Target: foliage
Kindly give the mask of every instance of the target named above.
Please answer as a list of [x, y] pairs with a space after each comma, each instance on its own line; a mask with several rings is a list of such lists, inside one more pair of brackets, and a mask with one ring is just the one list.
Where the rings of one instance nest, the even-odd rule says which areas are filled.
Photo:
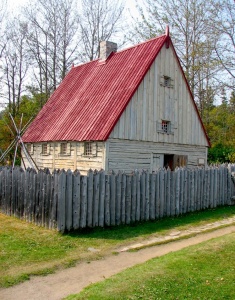
[[[133, 225], [105, 228], [98, 228], [82, 230], [65, 235], [62, 235], [54, 231], [42, 228], [11, 217], [0, 214], [0, 287], [6, 287], [27, 280], [31, 274], [38, 275], [47, 274], [53, 272], [56, 268], [70, 266], [78, 261], [96, 259], [104, 255], [114, 252], [117, 247], [124, 246], [132, 242], [136, 242], [151, 237], [168, 234], [173, 230], [186, 230], [190, 228], [208, 223], [231, 216], [235, 215], [235, 206], [230, 207], [224, 207], [193, 213], [178, 217], [172, 218], [165, 218], [158, 221], [132, 224]], [[95, 253], [86, 250], [90, 247], [101, 250]]]
[[77, 295], [72, 295], [66, 298], [68, 300], [96, 300], [100, 299], [115, 300], [127, 299], [131, 300], [142, 299], [170, 299], [235, 299], [234, 278], [235, 262], [233, 258], [233, 254], [235, 250], [235, 234], [233, 233], [228, 235], [202, 243], [198, 245], [189, 247], [177, 252], [168, 254], [158, 258], [151, 259], [145, 263], [126, 270], [106, 280], [96, 284], [92, 284]]
[[208, 162], [211, 163], [218, 163], [231, 162], [231, 163], [235, 162], [235, 146], [226, 146], [220, 143], [218, 144], [217, 144], [208, 150]]
[[207, 109], [203, 117], [204, 123], [212, 144], [212, 148], [208, 152], [208, 159], [209, 163], [235, 162], [235, 105], [234, 107], [235, 100], [235, 96], [233, 91], [228, 102], [226, 97], [223, 98], [220, 105], [211, 107]]
[[[37, 114], [40, 108], [40, 102], [41, 95], [35, 93], [32, 97], [26, 96], [26, 95], [22, 97], [19, 103], [19, 107], [15, 114], [14, 120], [18, 128], [20, 127], [21, 117], [23, 113], [21, 129], [25, 127]], [[16, 131], [14, 126], [10, 118], [9, 113], [9, 106], [1, 113], [0, 120], [0, 157], [9, 146], [16, 137]], [[0, 165], [11, 164], [14, 156], [15, 147], [13, 147], [8, 156], [2, 161], [0, 161]], [[16, 164], [20, 165], [20, 149], [18, 148]]]

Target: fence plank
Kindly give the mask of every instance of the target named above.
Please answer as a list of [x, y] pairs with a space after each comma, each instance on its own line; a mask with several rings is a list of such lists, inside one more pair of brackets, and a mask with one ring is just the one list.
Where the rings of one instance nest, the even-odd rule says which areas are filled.
[[92, 215], [93, 205], [93, 171], [90, 169], [87, 176], [87, 209], [87, 225], [88, 227], [92, 227], [92, 221], [93, 213]]
[[140, 175], [140, 218], [142, 222], [145, 218], [145, 208], [146, 192], [146, 173], [143, 171]]
[[80, 222], [80, 226], [81, 228], [85, 228], [87, 224], [87, 176], [81, 176], [81, 211]]
[[126, 201], [125, 205], [126, 211], [126, 224], [130, 224], [131, 216], [131, 189], [132, 177], [131, 175], [127, 175], [126, 180]]
[[125, 206], [126, 202], [126, 175], [124, 172], [122, 175], [122, 184], [121, 193], [122, 191], [121, 200], [121, 221], [124, 225], [126, 221], [126, 204]]
[[104, 208], [105, 200], [105, 174], [103, 170], [100, 173], [100, 193], [99, 210], [99, 226], [104, 227], [105, 213], [105, 206]]
[[164, 170], [160, 170], [159, 187], [160, 203], [160, 212], [159, 216], [161, 219], [164, 215], [164, 209], [165, 193], [165, 172]]
[[115, 202], [116, 194], [116, 186], [115, 182], [116, 180], [116, 176], [114, 172], [112, 172], [112, 174], [110, 176], [110, 222], [111, 226], [113, 226], [117, 223], [115, 222], [116, 217], [115, 213], [116, 207], [116, 200]]
[[156, 187], [156, 174], [154, 173], [152, 174], [150, 174], [150, 220], [155, 220], [156, 216], [155, 215], [156, 208], [155, 207], [155, 201], [156, 191], [155, 193]]
[[175, 213], [177, 217], [180, 213], [180, 177], [181, 173], [179, 168], [177, 168], [175, 172]]
[[136, 211], [137, 195], [137, 178], [136, 173], [133, 173], [131, 179], [132, 180], [131, 185], [131, 222], [135, 222], [136, 220]]
[[122, 186], [122, 173], [119, 171], [116, 177], [116, 210], [115, 208], [116, 212], [116, 225], [119, 225], [121, 222], [121, 202], [122, 190], [121, 192]]
[[110, 226], [110, 177], [109, 175], [105, 175], [105, 224], [106, 226]]
[[66, 208], [65, 204], [66, 198], [66, 174], [64, 170], [63, 169], [59, 175], [59, 181], [58, 200], [58, 224], [57, 222], [58, 229], [60, 232], [64, 232], [66, 228]]
[[66, 212], [66, 230], [70, 231], [72, 229], [73, 219], [72, 220], [73, 214], [73, 210], [72, 212], [73, 206], [73, 176], [71, 170], [68, 170], [66, 175], [66, 196], [65, 200]]
[[94, 227], [98, 226], [99, 220], [99, 194], [100, 196], [99, 187], [99, 179], [100, 175], [97, 170], [96, 172], [95, 170], [94, 175], [94, 187], [93, 198], [94, 196], [93, 203], [93, 227]]
[[158, 219], [160, 218], [160, 186], [159, 188], [160, 184], [160, 175], [158, 171], [155, 175], [156, 175], [155, 192], [155, 218]]
[[80, 188], [81, 184], [80, 180], [81, 180], [80, 176], [80, 172], [76, 170], [73, 174], [73, 204], [73, 229], [77, 230], [80, 226], [80, 216], [81, 198], [81, 193]]
[[175, 192], [175, 188], [176, 172], [170, 172], [170, 214], [171, 216], [175, 216], [176, 214], [176, 203]]
[[166, 195], [165, 202], [166, 200], [165, 204], [166, 203], [165, 207], [165, 211], [164, 215], [169, 216], [170, 216], [171, 212], [171, 189], [170, 191], [171, 185], [171, 171], [169, 167], [166, 172], [166, 178], [165, 176], [166, 180]]
[[138, 171], [135, 171], [136, 181], [136, 186], [137, 184], [136, 189], [136, 221], [140, 221], [141, 210], [140, 205], [141, 194], [140, 189], [140, 175]]

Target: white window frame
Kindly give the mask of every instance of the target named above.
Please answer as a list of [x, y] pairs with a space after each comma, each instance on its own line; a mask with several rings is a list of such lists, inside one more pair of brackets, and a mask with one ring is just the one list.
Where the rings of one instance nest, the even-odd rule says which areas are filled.
[[157, 132], [164, 134], [174, 134], [173, 130], [171, 129], [175, 127], [174, 126], [171, 122], [171, 121], [163, 119], [159, 122], [157, 122]]

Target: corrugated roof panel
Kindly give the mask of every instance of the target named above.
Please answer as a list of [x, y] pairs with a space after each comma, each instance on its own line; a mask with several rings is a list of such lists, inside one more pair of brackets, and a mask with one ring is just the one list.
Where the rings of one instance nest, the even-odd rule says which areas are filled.
[[133, 47], [113, 54], [102, 64], [97, 60], [72, 68], [60, 85], [28, 128], [23, 137], [24, 142], [57, 141], [67, 140], [72, 141], [97, 140], [106, 140], [136, 90], [165, 42], [167, 37], [164, 35]]

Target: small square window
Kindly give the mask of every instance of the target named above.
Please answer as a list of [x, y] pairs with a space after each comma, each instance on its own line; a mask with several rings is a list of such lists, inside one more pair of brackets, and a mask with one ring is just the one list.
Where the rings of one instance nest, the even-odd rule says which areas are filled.
[[170, 77], [166, 76], [164, 76], [164, 86], [169, 87], [171, 83], [171, 81]]
[[169, 133], [170, 131], [170, 122], [165, 120], [162, 120], [162, 131], [165, 133]]
[[48, 154], [48, 145], [46, 144], [42, 144], [42, 154], [44, 155]]
[[173, 80], [170, 76], [164, 75], [162, 77], [161, 75], [160, 81], [160, 85], [165, 87], [172, 88], [173, 88]]
[[84, 155], [89, 156], [93, 155], [92, 154], [92, 142], [85, 142], [84, 145]]
[[64, 155], [68, 154], [67, 153], [67, 143], [61, 143], [61, 147], [60, 151], [61, 149], [61, 154]]

